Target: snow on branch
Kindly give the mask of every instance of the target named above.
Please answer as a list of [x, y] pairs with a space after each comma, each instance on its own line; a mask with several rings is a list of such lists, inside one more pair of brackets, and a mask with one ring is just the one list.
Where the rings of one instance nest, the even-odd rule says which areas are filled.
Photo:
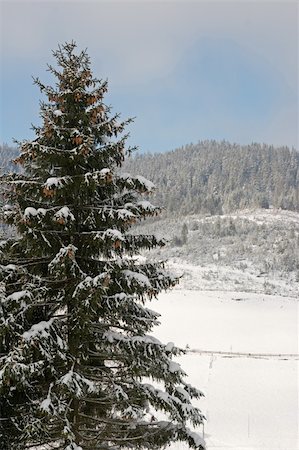
[[156, 338], [152, 336], [147, 335], [139, 336], [126, 336], [122, 334], [115, 331], [112, 331], [108, 330], [103, 334], [103, 338], [106, 339], [109, 343], [118, 342], [123, 342], [128, 343], [133, 347], [137, 344], [154, 345], [158, 346], [162, 349], [164, 347], [162, 343]]
[[80, 446], [75, 443], [72, 443], [68, 445], [65, 449], [66, 450], [83, 450], [81, 446]]
[[18, 379], [21, 385], [28, 385], [29, 380], [33, 374], [40, 373], [43, 368], [45, 364], [45, 361], [41, 360], [34, 362], [30, 362], [26, 361], [21, 353], [19, 348], [16, 348], [6, 356], [0, 359], [0, 361], [2, 368], [0, 371], [0, 390], [3, 385], [9, 385], [12, 380]]
[[43, 185], [44, 188], [50, 190], [59, 189], [69, 182], [69, 177], [49, 177]]
[[204, 417], [201, 413], [199, 409], [195, 408], [190, 401], [190, 397], [186, 391], [180, 386], [176, 386], [173, 393], [171, 394], [155, 387], [150, 384], [144, 384], [140, 385], [144, 391], [145, 394], [150, 402], [156, 407], [162, 406], [164, 410], [170, 412], [173, 419], [180, 421], [183, 419], [185, 421], [189, 420], [195, 423], [202, 423]]
[[111, 169], [107, 168], [100, 169], [102, 170], [91, 172], [87, 172], [84, 176], [85, 183], [88, 185], [92, 182], [98, 184], [103, 184], [103, 182], [104, 182], [108, 183], [112, 181], [112, 174]]
[[74, 216], [71, 212], [69, 208], [66, 206], [64, 206], [55, 213], [54, 217], [56, 222], [60, 223], [61, 224], [65, 224], [65, 223], [70, 221], [71, 222], [75, 221], [75, 217]]
[[113, 242], [116, 241], [124, 241], [125, 239], [124, 235], [118, 230], [116, 229], [110, 229], [110, 228], [102, 232], [96, 232], [94, 235], [93, 239], [96, 240], [100, 239], [100, 240], [104, 241], [109, 240]]
[[148, 277], [145, 275], [139, 272], [134, 272], [130, 270], [123, 270], [122, 273], [127, 281], [128, 286], [130, 287], [132, 283], [139, 285], [140, 287], [144, 287], [151, 288], [152, 286]]
[[53, 260], [49, 263], [49, 267], [50, 273], [52, 269], [59, 264], [66, 258], [72, 259], [72, 261], [75, 257], [75, 254], [77, 250], [77, 249], [74, 245], [70, 244], [70, 245], [62, 247], [59, 251], [55, 256]]
[[87, 392], [91, 393], [97, 391], [95, 383], [89, 380], [82, 375], [76, 372], [72, 368], [69, 372], [64, 375], [58, 380], [58, 384], [63, 385], [74, 395], [79, 398], [86, 394]]
[[119, 181], [120, 180], [127, 189], [137, 189], [139, 192], [144, 193], [150, 193], [154, 191], [155, 190], [155, 186], [153, 183], [142, 176], [132, 176], [132, 175], [128, 173], [118, 174]]
[[104, 290], [106, 289], [110, 282], [110, 277], [108, 273], [109, 272], [104, 272], [94, 277], [88, 276], [83, 279], [76, 287], [73, 294], [73, 298], [77, 297], [79, 295], [85, 295], [87, 292], [92, 290], [96, 288], [101, 288]]
[[84, 274], [76, 261], [75, 255], [77, 251], [77, 247], [71, 244], [62, 247], [48, 265], [48, 269], [50, 274], [54, 275], [59, 278], [62, 274], [82, 277], [87, 275]]
[[36, 337], [43, 338], [48, 338], [49, 334], [49, 331], [53, 323], [53, 319], [48, 320], [50, 321], [42, 321], [38, 323], [33, 325], [28, 331], [24, 332], [22, 336], [24, 340], [28, 341], [31, 340], [35, 339]]

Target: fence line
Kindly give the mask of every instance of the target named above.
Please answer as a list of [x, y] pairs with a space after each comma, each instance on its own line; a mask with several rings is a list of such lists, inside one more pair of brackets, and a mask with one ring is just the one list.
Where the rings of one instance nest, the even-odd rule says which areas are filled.
[[299, 354], [287, 353], [289, 354], [277, 353], [278, 354], [270, 353], [261, 353], [243, 352], [221, 351], [206, 350], [196, 349], [187, 349], [186, 351], [187, 353], [200, 354], [214, 355], [223, 357], [228, 358], [240, 358], [242, 357], [260, 359], [268, 359], [291, 360], [299, 360]]

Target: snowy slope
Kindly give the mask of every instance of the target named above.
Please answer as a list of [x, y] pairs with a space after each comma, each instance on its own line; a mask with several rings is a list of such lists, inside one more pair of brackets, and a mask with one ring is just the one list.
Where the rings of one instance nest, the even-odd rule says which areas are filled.
[[[270, 209], [272, 210], [246, 210], [227, 215], [215, 216], [205, 216], [195, 215], [173, 218], [165, 217], [153, 222], [146, 222], [135, 228], [136, 233], [154, 234], [158, 237], [164, 237], [169, 240], [167, 246], [149, 253], [148, 257], [165, 259], [177, 275], [184, 275], [181, 281], [181, 287], [188, 289], [238, 291], [252, 292], [299, 297], [299, 213], [288, 211]], [[187, 227], [188, 231], [184, 241], [178, 244], [182, 237], [183, 227]]]

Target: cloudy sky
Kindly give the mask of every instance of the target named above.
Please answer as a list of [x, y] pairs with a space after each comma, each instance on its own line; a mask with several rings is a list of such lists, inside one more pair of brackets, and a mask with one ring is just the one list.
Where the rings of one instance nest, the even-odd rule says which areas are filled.
[[296, 1], [189, 1], [124, 1], [95, 1], [51, 0], [27, 1], [1, 0], [1, 130], [0, 141], [12, 143], [12, 138], [25, 139], [32, 138], [31, 124], [39, 124], [39, 101], [42, 97], [32, 80], [33, 75], [48, 83], [53, 83], [45, 65], [53, 62], [51, 50], [61, 43], [75, 39], [79, 48], [88, 48], [94, 74], [100, 78], [108, 78], [110, 89], [106, 102], [114, 106], [114, 112], [121, 112], [123, 118], [135, 116], [135, 122], [130, 128], [130, 143], [139, 145], [141, 151], [162, 151], [174, 149], [182, 145], [204, 139], [227, 140], [240, 143], [263, 142], [276, 145], [288, 145], [298, 148], [297, 111], [298, 53], [298, 5]]

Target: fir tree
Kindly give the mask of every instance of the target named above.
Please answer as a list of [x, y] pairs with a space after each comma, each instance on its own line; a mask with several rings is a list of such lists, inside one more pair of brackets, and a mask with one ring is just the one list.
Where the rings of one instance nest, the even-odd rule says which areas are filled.
[[[95, 450], [100, 449], [140, 448], [150, 449], [159, 448], [172, 441], [187, 441], [192, 448], [204, 448], [201, 438], [187, 427], [187, 421], [196, 426], [202, 424], [203, 416], [191, 402], [192, 398], [198, 398], [203, 394], [185, 382], [184, 371], [171, 359], [182, 352], [171, 343], [164, 345], [148, 333], [157, 322], [158, 314], [145, 307], [144, 303], [175, 284], [177, 280], [167, 273], [162, 262], [148, 263], [135, 256], [143, 249], [161, 246], [165, 243], [151, 235], [134, 235], [129, 232], [131, 225], [146, 217], [156, 215], [160, 210], [139, 195], [153, 191], [153, 184], [140, 176], [133, 177], [119, 172], [124, 158], [132, 149], [126, 149], [126, 137], [122, 133], [130, 120], [122, 122], [103, 101], [108, 82], [92, 77], [89, 59], [85, 51], [77, 54], [74, 43], [62, 45], [54, 54], [58, 68], [48, 67], [57, 80], [55, 87], [46, 86], [36, 79], [36, 83], [49, 100], [41, 105], [42, 127], [35, 127], [36, 139], [19, 144], [21, 151], [17, 161], [22, 167], [22, 173], [2, 176], [1, 182], [6, 188], [6, 204], [3, 209], [4, 222], [16, 227], [18, 234], [16, 239], [3, 242], [1, 249], [0, 282], [1, 315], [0, 324], [0, 347], [1, 442], [5, 449], [19, 449], [43, 445], [47, 448]], [[156, 418], [158, 410], [164, 415]]]

